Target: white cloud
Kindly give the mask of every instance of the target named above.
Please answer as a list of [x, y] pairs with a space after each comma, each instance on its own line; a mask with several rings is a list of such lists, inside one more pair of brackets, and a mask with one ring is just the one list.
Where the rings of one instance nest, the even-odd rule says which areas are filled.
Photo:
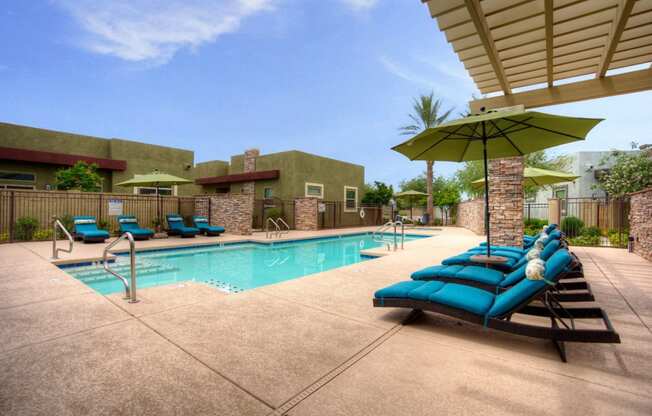
[[369, 10], [375, 6], [378, 2], [378, 0], [339, 0], [343, 3], [355, 11]]
[[194, 50], [204, 43], [213, 42], [221, 35], [237, 31], [243, 19], [260, 12], [272, 9], [274, 0], [70, 0], [54, 0], [71, 13], [88, 34], [88, 38], [81, 41], [81, 45], [92, 52], [114, 56], [130, 61], [142, 61], [158, 64], [167, 63], [179, 49], [187, 48]]

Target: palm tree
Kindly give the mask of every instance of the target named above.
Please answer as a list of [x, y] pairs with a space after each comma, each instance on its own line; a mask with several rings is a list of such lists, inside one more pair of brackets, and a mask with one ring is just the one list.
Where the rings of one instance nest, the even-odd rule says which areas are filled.
[[[399, 128], [400, 134], [411, 135], [415, 135], [429, 128], [435, 127], [445, 121], [450, 115], [454, 108], [449, 109], [441, 114], [442, 108], [442, 103], [440, 99], [434, 99], [434, 93], [432, 92], [428, 95], [421, 95], [413, 100], [413, 111], [409, 116], [413, 123]], [[426, 161], [427, 166], [426, 175], [427, 191], [428, 195], [427, 200], [427, 209], [430, 224], [434, 222], [433, 195], [432, 182], [433, 184], [433, 171], [434, 161]]]

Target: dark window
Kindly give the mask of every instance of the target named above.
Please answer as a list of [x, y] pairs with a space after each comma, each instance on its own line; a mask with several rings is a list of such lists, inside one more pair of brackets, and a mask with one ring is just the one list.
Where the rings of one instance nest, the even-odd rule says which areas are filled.
[[30, 173], [18, 172], [10, 172], [0, 171], [0, 180], [8, 180], [23, 181], [34, 182], [36, 178], [34, 174]]

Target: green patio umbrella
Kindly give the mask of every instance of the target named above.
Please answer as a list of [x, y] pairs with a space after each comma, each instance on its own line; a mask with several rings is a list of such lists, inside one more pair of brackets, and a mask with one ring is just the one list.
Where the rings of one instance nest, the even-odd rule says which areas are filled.
[[[524, 179], [523, 184], [527, 186], [537, 186], [550, 185], [563, 182], [571, 182], [580, 177], [569, 173], [544, 169], [531, 167], [525, 167], [523, 174]], [[483, 186], [486, 178], [481, 178], [471, 182], [475, 186]]]
[[414, 199], [416, 197], [428, 196], [428, 194], [423, 192], [412, 190], [408, 190], [406, 191], [400, 192], [396, 194], [395, 193], [395, 197], [408, 197], [410, 200], [410, 218], [412, 219], [413, 212], [412, 211]]
[[155, 187], [157, 196], [157, 214], [159, 223], [162, 222], [162, 212], [160, 193], [159, 191], [160, 187], [165, 187], [192, 183], [193, 181], [168, 174], [162, 173], [156, 170], [149, 174], [136, 175], [131, 179], [115, 184], [118, 186], [143, 187]]
[[[570, 142], [584, 140], [589, 131], [603, 119], [568, 117], [532, 111], [525, 111], [523, 105], [499, 110], [491, 110], [441, 124], [436, 127], [427, 129], [403, 143], [391, 148], [413, 160], [452, 161], [458, 162], [476, 160], [484, 160], [484, 177], [488, 177], [487, 159], [519, 156]], [[485, 224], [487, 239], [487, 257], [491, 255], [490, 239], [489, 193], [489, 183], [485, 180]]]

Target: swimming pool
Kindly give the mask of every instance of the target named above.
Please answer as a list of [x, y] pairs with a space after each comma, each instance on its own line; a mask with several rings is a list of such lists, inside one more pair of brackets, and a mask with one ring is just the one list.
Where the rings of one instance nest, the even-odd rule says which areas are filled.
[[[371, 259], [360, 254], [361, 250], [379, 247], [380, 243], [373, 241], [371, 233], [265, 244], [259, 243], [241, 243], [220, 245], [198, 246], [150, 251], [137, 252], [137, 285], [138, 289], [187, 281], [203, 282], [229, 292], [237, 292], [304, 276]], [[122, 283], [103, 269], [101, 264], [60, 266], [68, 273], [102, 294], [118, 293], [124, 290]], [[129, 279], [129, 257], [125, 255], [118, 255], [112, 268]], [[431, 236], [405, 235], [405, 242]]]

